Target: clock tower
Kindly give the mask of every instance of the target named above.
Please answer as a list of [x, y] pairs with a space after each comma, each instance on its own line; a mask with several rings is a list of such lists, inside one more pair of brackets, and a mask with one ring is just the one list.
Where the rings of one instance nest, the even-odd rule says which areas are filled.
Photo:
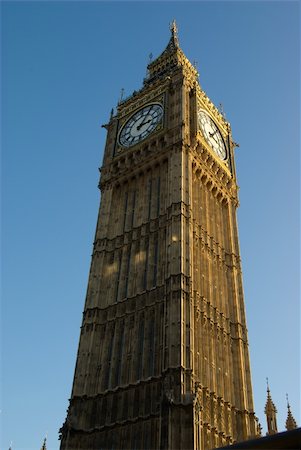
[[236, 214], [238, 199], [231, 128], [229, 124], [200, 87], [197, 70], [185, 56], [179, 45], [176, 26], [173, 22], [169, 42], [162, 54], [148, 65], [148, 74], [141, 89], [119, 103], [116, 113], [105, 126], [107, 135], [100, 180], [101, 199], [71, 398], [66, 420], [61, 430], [61, 450], [123, 449], [207, 450], [257, 436], [257, 422], [254, 414]]

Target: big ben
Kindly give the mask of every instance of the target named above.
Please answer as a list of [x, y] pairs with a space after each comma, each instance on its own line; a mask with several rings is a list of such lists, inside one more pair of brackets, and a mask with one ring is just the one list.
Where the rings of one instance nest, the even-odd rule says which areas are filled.
[[162, 54], [148, 65], [148, 74], [141, 89], [119, 103], [116, 114], [112, 113], [107, 128], [107, 136], [100, 179], [101, 198], [71, 397], [66, 420], [61, 430], [61, 450], [124, 449], [207, 450], [257, 436], [257, 424], [254, 411], [236, 213], [238, 199], [233, 142], [230, 125], [201, 88], [196, 68], [188, 60], [179, 46], [176, 25], [173, 21], [169, 43]]

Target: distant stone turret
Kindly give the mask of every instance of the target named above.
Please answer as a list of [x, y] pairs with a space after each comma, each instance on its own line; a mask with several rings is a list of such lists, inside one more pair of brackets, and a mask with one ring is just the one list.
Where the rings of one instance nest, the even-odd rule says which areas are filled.
[[277, 410], [275, 405], [272, 400], [270, 393], [269, 385], [267, 379], [267, 399], [264, 412], [265, 412], [267, 420], [267, 426], [268, 430], [267, 435], [272, 435], [278, 433], [277, 424], [277, 420], [276, 416], [277, 414]]
[[297, 428], [297, 424], [296, 421], [293, 416], [290, 409], [290, 405], [288, 399], [288, 394], [287, 397], [287, 406], [288, 412], [286, 422], [286, 427], [287, 431], [289, 431]]

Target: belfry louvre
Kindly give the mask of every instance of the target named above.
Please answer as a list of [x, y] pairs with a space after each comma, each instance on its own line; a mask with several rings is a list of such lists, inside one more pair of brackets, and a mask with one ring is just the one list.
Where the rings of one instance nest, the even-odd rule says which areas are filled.
[[234, 158], [234, 145], [229, 124], [200, 87], [197, 71], [184, 54], [179, 45], [176, 26], [173, 22], [169, 42], [162, 54], [148, 65], [148, 75], [139, 91], [118, 104], [116, 115], [112, 112], [109, 123], [105, 125], [107, 137], [100, 180], [101, 199], [71, 398], [66, 420], [61, 430], [61, 450], [89, 449], [156, 449], [207, 450], [257, 436], [257, 422], [254, 414], [236, 214], [238, 198]]

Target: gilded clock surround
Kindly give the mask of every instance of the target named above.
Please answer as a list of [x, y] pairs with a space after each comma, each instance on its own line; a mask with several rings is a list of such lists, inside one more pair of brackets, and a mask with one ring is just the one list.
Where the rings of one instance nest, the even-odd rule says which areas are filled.
[[150, 103], [139, 109], [131, 116], [127, 120], [119, 131], [118, 140], [119, 145], [126, 148], [136, 145], [143, 141], [151, 134], [159, 129], [162, 129], [162, 123], [164, 111], [162, 104], [158, 103]]
[[145, 141], [149, 137], [148, 135], [145, 139], [141, 139], [140, 141], [129, 146], [121, 145], [119, 138], [122, 131], [130, 119], [136, 114], [143, 109], [148, 107], [149, 105], [156, 104], [160, 105], [162, 107], [163, 113], [160, 120], [150, 134], [153, 136], [160, 132], [164, 128], [165, 114], [165, 95], [157, 95], [162, 91], [162, 87], [159, 92], [157, 91], [151, 94], [146, 95], [142, 98], [136, 99], [136, 102], [131, 102], [132, 98], [131, 98], [119, 103], [118, 109], [120, 109], [122, 105], [123, 107], [120, 112], [117, 131], [118, 135], [116, 140], [114, 154], [115, 156], [124, 151], [135, 146], [139, 145]]
[[[100, 179], [101, 199], [73, 386], [67, 417], [61, 431], [61, 450], [112, 448], [117, 449], [156, 449], [207, 450], [257, 436], [257, 422], [254, 416], [236, 215], [238, 196], [234, 160], [234, 146], [230, 125], [201, 88], [197, 71], [185, 56], [179, 45], [176, 28], [173, 22], [170, 41], [161, 55], [148, 65], [148, 75], [141, 90], [119, 104], [116, 113], [105, 126], [108, 132]], [[151, 133], [137, 144], [125, 149], [118, 144], [118, 133], [133, 114], [148, 104], [158, 102], [164, 106], [164, 122], [162, 128]], [[198, 129], [198, 108], [206, 110], [217, 125], [227, 146], [227, 160], [221, 160], [212, 150]]]

